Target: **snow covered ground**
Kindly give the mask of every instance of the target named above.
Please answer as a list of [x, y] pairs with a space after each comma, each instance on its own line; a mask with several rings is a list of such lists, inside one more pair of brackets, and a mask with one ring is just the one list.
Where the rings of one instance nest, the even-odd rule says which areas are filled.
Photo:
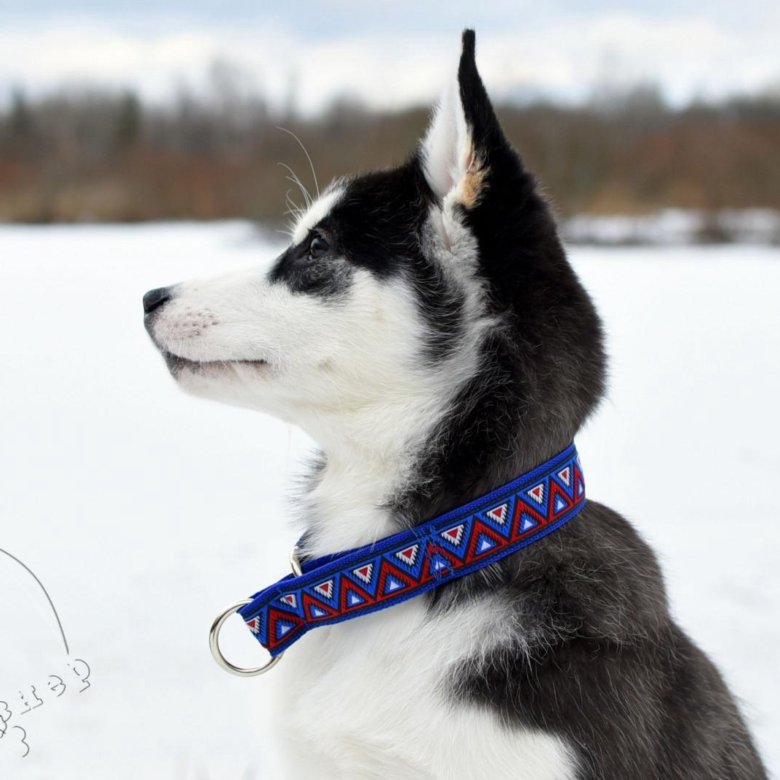
[[[266, 417], [189, 398], [178, 392], [142, 328], [141, 295], [150, 287], [269, 259], [275, 252], [242, 223], [132, 227], [2, 227], [0, 240], [0, 545], [34, 569], [54, 598], [72, 649], [67, 659], [52, 616], [36, 584], [15, 563], [0, 557], [0, 721], [8, 720], [0, 744], [0, 778], [152, 778], [229, 780], [278, 777], [267, 737], [267, 696], [274, 675], [248, 680], [230, 677], [212, 662], [206, 645], [209, 622], [220, 608], [285, 572], [287, 550], [295, 536], [285, 508], [288, 485], [308, 444], [302, 434]], [[572, 258], [605, 317], [612, 357], [610, 396], [578, 441], [592, 497], [613, 505], [637, 525], [662, 556], [676, 616], [719, 664], [740, 698], [772, 770], [780, 774], [780, 417], [780, 249], [732, 246], [716, 248], [575, 249]], [[229, 626], [225, 643], [232, 658], [251, 663], [258, 651], [242, 625]], [[92, 667], [87, 691], [76, 677], [77, 657]], [[22, 731], [31, 749], [23, 759]]]
[[658, 246], [686, 245], [718, 242], [780, 246], [780, 212], [769, 209], [749, 209], [725, 209], [713, 214], [695, 210], [669, 209], [643, 215], [613, 215], [609, 216], [579, 215], [573, 217], [564, 223], [563, 232], [568, 241], [577, 244], [609, 246], [643, 245]]

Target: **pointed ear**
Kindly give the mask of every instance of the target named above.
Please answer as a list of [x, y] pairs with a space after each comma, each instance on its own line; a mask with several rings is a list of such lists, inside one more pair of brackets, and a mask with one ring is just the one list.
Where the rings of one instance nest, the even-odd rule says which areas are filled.
[[430, 187], [440, 202], [458, 201], [468, 208], [475, 206], [486, 186], [492, 156], [497, 148], [506, 146], [506, 142], [476, 67], [475, 54], [475, 33], [471, 30], [465, 30], [462, 39], [462, 50], [457, 76], [445, 91], [436, 109], [430, 126], [420, 148], [424, 173]]

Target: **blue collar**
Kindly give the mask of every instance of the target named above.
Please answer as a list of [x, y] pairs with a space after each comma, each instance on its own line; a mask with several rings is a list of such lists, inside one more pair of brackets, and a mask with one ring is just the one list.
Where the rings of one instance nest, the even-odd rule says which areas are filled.
[[257, 593], [238, 611], [258, 641], [276, 658], [311, 629], [348, 620], [390, 607], [490, 565], [534, 543], [574, 518], [585, 507], [585, 488], [578, 456], [574, 444], [531, 471], [478, 499], [410, 529], [365, 546], [305, 562], [300, 575], [291, 574]]

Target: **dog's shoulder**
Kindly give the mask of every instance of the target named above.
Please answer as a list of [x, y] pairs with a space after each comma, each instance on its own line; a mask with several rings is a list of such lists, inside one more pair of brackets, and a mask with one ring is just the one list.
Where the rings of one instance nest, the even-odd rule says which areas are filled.
[[[655, 554], [628, 521], [604, 505], [590, 501], [579, 517], [551, 537], [515, 557], [505, 575], [504, 589], [510, 593], [518, 628], [515, 646], [499, 646], [462, 664], [450, 682], [454, 696], [495, 706], [507, 720], [525, 728], [548, 729], [578, 746], [581, 777], [683, 778], [760, 778], [765, 776], [742, 719], [717, 669], [674, 622], [669, 610], [663, 579]], [[695, 753], [676, 748], [678, 733], [686, 733], [702, 749]], [[733, 746], [731, 752], [723, 750], [724, 740]]]
[[539, 614], [559, 636], [586, 636], [619, 643], [654, 635], [663, 630], [669, 618], [667, 597], [662, 572], [654, 552], [629, 521], [605, 505], [589, 500], [580, 516], [551, 536], [525, 557], [518, 556], [512, 574], [511, 587], [523, 601], [535, 601], [547, 615]]
[[604, 505], [589, 500], [578, 517], [542, 540], [497, 564], [434, 592], [431, 609], [446, 609], [461, 601], [465, 602], [491, 591], [505, 604], [508, 599], [518, 616], [518, 631], [536, 638], [541, 646], [549, 646], [551, 638], [587, 636], [618, 642], [656, 633], [668, 622], [668, 605], [662, 574], [654, 552], [626, 519]]

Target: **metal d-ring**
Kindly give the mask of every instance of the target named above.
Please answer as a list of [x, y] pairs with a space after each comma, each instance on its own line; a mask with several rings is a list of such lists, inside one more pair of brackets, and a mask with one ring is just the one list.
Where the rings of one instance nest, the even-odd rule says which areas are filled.
[[300, 576], [303, 574], [300, 559], [300, 548], [296, 544], [292, 549], [290, 553], [289, 559], [292, 571], [296, 577]]
[[248, 677], [259, 675], [268, 671], [272, 668], [281, 660], [283, 653], [274, 656], [264, 665], [253, 668], [247, 668], [237, 667], [225, 658], [219, 646], [219, 634], [226, 620], [247, 604], [251, 603], [252, 599], [246, 599], [237, 602], [228, 607], [221, 613], [217, 617], [212, 624], [209, 635], [210, 650], [215, 661], [225, 670], [235, 675]]

